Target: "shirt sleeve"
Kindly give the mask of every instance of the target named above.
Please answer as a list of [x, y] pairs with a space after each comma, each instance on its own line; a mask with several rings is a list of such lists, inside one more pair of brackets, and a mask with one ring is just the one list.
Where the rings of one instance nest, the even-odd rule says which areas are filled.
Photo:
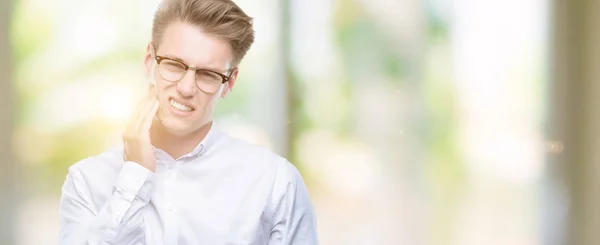
[[135, 162], [125, 162], [122, 166], [113, 188], [112, 194], [99, 210], [92, 201], [89, 187], [86, 180], [80, 171], [74, 168], [70, 169], [62, 189], [60, 209], [60, 244], [71, 245], [87, 244], [91, 245], [102, 244], [134, 244], [139, 242], [144, 243], [144, 226], [142, 210], [149, 203], [154, 181], [154, 173]]
[[273, 219], [273, 225], [269, 237], [269, 245], [318, 245], [318, 238], [316, 230], [316, 223], [313, 205], [310, 199], [308, 191], [297, 169], [290, 163], [285, 161], [284, 167], [280, 167], [281, 171], [278, 171], [276, 178], [283, 178], [287, 181], [277, 181], [275, 191], [281, 194], [275, 194], [275, 207]]

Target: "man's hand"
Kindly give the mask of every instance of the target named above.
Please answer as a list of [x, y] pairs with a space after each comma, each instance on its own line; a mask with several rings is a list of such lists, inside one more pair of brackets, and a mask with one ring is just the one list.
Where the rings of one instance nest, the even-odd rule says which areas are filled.
[[130, 120], [122, 136], [124, 145], [124, 160], [135, 162], [154, 172], [156, 167], [155, 154], [150, 139], [150, 135], [149, 131], [154, 117], [158, 109], [158, 99], [156, 98], [154, 86], [152, 84], [148, 95], [142, 102]]

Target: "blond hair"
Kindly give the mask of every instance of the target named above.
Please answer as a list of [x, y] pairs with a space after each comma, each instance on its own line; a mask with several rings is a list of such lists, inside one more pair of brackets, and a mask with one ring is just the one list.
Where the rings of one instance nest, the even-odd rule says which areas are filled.
[[254, 32], [252, 22], [252, 18], [247, 15], [231, 0], [164, 0], [159, 6], [155, 14], [152, 29], [152, 41], [156, 48], [160, 45], [164, 31], [169, 24], [175, 22], [179, 21], [200, 27], [207, 34], [212, 35], [229, 43], [234, 54], [233, 61], [234, 66], [238, 65], [249, 49], [254, 41]]

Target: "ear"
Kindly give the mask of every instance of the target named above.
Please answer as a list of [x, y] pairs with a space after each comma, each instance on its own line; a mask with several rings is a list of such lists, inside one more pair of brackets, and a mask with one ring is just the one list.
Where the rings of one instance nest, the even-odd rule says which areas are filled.
[[225, 85], [226, 86], [221, 94], [221, 98], [224, 98], [230, 93], [234, 86], [238, 76], [239, 71], [237, 67], [234, 67], [229, 80]]
[[154, 53], [155, 53], [153, 45], [151, 41], [147, 46], [147, 50], [145, 55], [144, 58], [144, 71], [147, 78], [150, 74], [152, 67], [152, 62], [156, 62], [154, 60]]

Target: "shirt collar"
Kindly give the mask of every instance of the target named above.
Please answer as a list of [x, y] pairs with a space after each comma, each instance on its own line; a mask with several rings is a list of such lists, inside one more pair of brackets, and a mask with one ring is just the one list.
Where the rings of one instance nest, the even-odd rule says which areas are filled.
[[222, 135], [215, 122], [213, 122], [215, 121], [211, 122], [210, 128], [207, 134], [195, 148], [189, 153], [181, 157], [182, 158], [193, 158], [204, 155], [205, 154], [212, 149], [213, 149], [216, 143], [221, 137]]
[[217, 128], [217, 124], [213, 121], [207, 134], [204, 138], [195, 148], [190, 154], [192, 156], [197, 156], [202, 155], [209, 151], [209, 150], [213, 148], [216, 143], [221, 137], [221, 133]]
[[[182, 159], [187, 160], [196, 158], [205, 154], [213, 149], [218, 140], [222, 138], [223, 133], [218, 129], [214, 121], [212, 121], [208, 132], [206, 135], [196, 147], [190, 152], [180, 157], [175, 160]], [[157, 152], [157, 158], [159, 159], [163, 158], [167, 159], [170, 158], [167, 153], [157, 148], [153, 147]]]

